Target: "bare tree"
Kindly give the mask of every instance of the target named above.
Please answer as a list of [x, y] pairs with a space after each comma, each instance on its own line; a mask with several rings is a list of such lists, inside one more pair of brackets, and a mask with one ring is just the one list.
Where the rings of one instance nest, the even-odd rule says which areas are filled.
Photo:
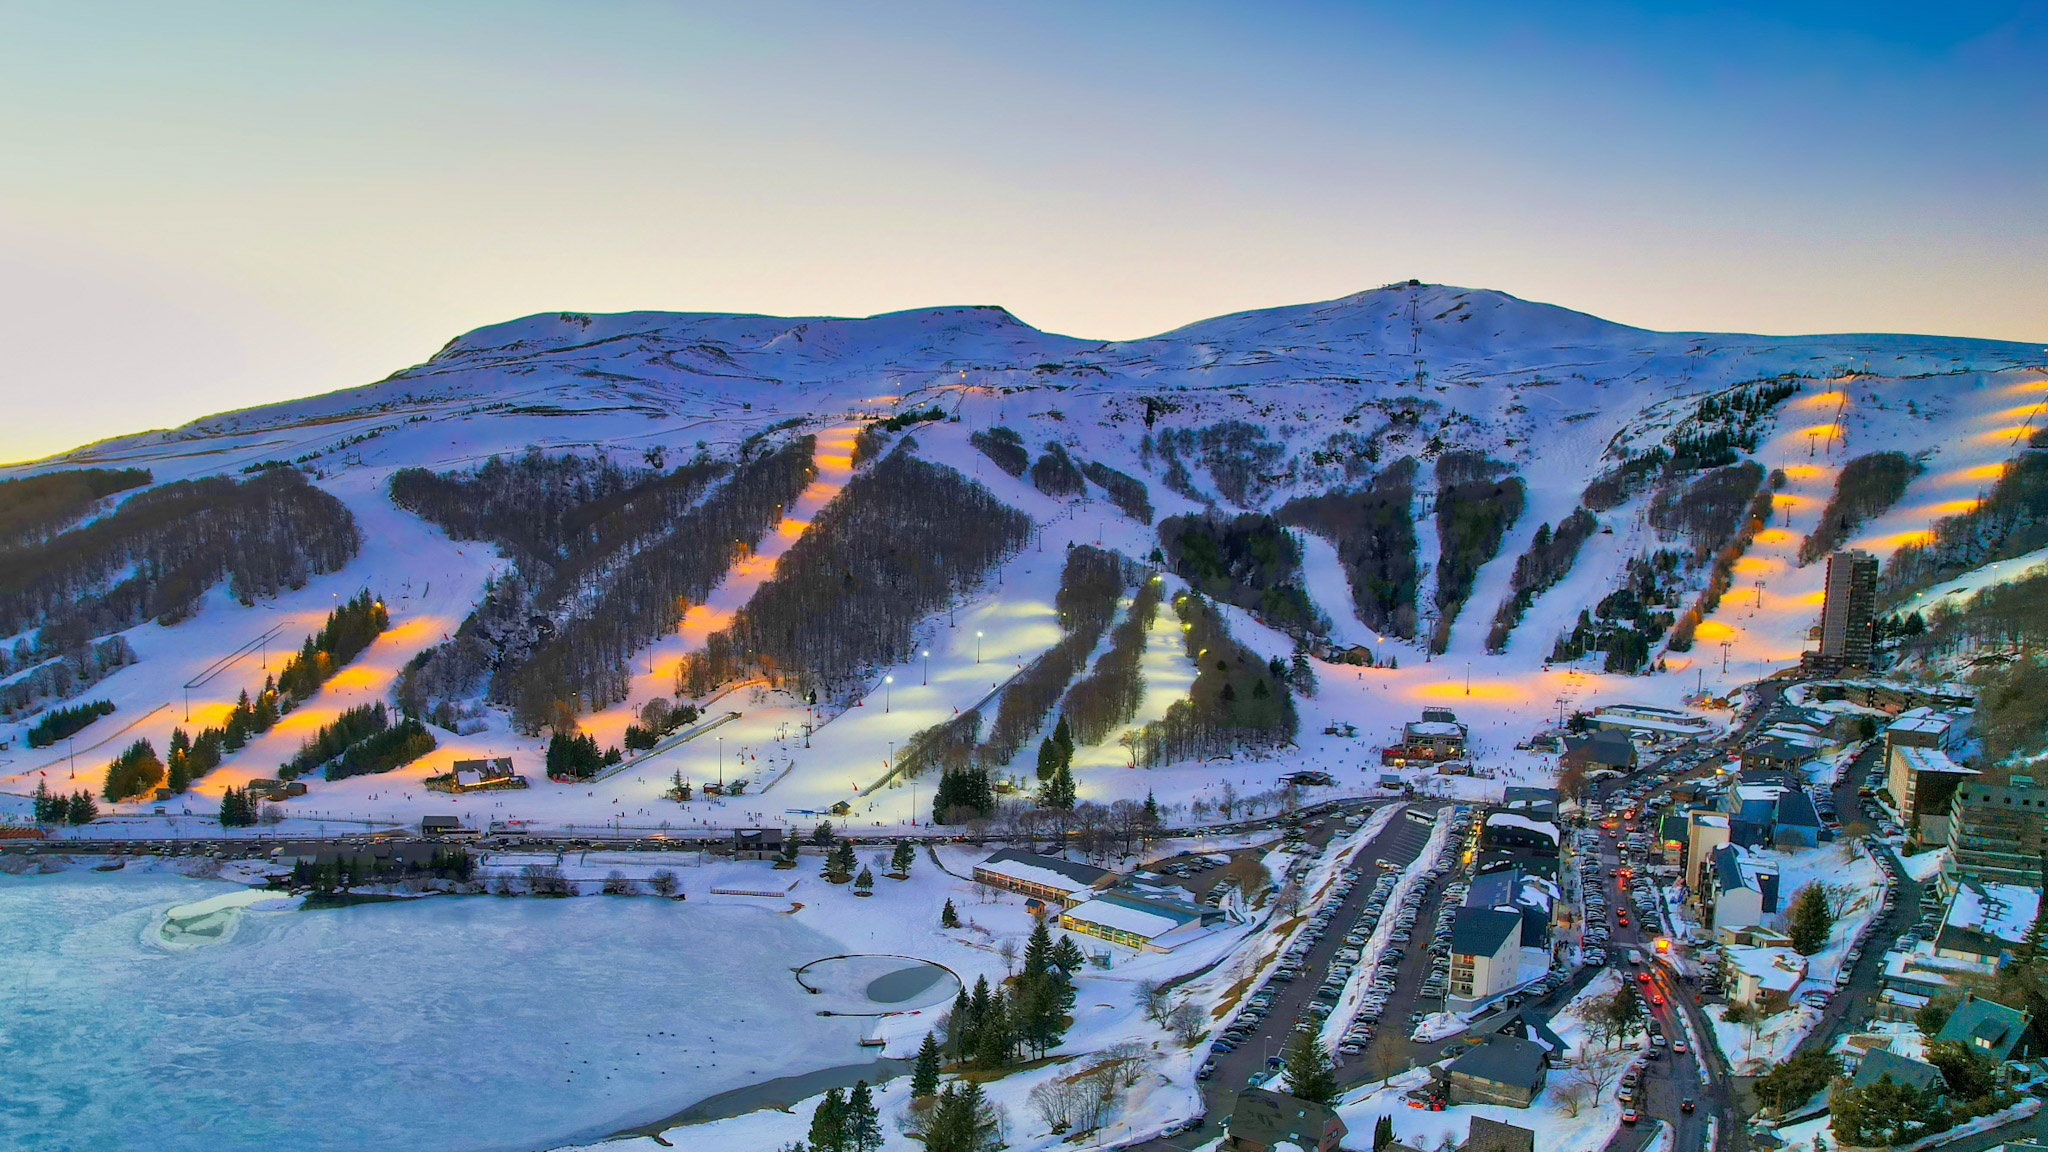
[[1156, 1022], [1163, 1022], [1169, 1009], [1170, 1002], [1166, 990], [1158, 980], [1147, 979], [1140, 982], [1137, 987], [1137, 997], [1143, 1015], [1149, 1020]]
[[1588, 1099], [1587, 1089], [1582, 1084], [1570, 1083], [1561, 1088], [1555, 1096], [1556, 1103], [1560, 1110], [1568, 1117], [1576, 1118], [1580, 1115]]
[[605, 894], [614, 895], [631, 895], [635, 893], [636, 883], [619, 870], [613, 869], [607, 875], [602, 886], [602, 890]]
[[1064, 1133], [1073, 1126], [1077, 1114], [1084, 1108], [1088, 1090], [1074, 1080], [1063, 1077], [1053, 1077], [1033, 1087], [1026, 1099], [1026, 1104], [1046, 1125], [1052, 1133]]
[[649, 880], [649, 884], [653, 891], [663, 897], [672, 897], [679, 888], [679, 879], [673, 871], [664, 869], [655, 872]]
[[998, 951], [1005, 964], [1006, 975], [1013, 975], [1015, 971], [1015, 963], [1019, 952], [1014, 938], [1005, 937], [1000, 944]]
[[1570, 1058], [1571, 1082], [1585, 1086], [1591, 1099], [1601, 1099], [1618, 1076], [1622, 1061], [1606, 1055], [1597, 1056], [1589, 1052], [1582, 1051]]
[[1202, 1011], [1191, 1002], [1182, 1001], [1169, 1011], [1164, 1021], [1167, 1031], [1184, 1045], [1193, 1045], [1207, 1032], [1207, 1022]]

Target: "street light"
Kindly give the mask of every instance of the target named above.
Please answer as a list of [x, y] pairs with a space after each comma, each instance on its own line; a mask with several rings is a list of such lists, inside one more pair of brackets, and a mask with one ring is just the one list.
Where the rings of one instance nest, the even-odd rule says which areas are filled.
[[893, 675], [887, 675], [885, 678], [885, 714], [891, 710]]
[[923, 684], [928, 686], [929, 680], [929, 649], [924, 649], [921, 653], [923, 661]]
[[983, 631], [977, 630], [975, 634], [976, 636], [976, 664], [982, 663], [981, 656], [981, 642], [983, 635]]

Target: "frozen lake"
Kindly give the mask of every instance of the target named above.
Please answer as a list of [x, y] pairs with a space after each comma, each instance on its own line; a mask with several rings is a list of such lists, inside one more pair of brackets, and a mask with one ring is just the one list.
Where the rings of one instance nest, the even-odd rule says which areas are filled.
[[756, 1081], [857, 1061], [862, 1020], [822, 1018], [789, 969], [840, 950], [834, 942], [766, 909], [635, 899], [443, 898], [308, 912], [208, 911], [191, 921], [205, 931], [167, 944], [160, 930], [166, 910], [236, 891], [221, 884], [174, 876], [69, 874], [0, 879], [0, 1148], [41, 1150], [422, 1149], [528, 1149], [598, 1136], [675, 1112], [707, 1096]]

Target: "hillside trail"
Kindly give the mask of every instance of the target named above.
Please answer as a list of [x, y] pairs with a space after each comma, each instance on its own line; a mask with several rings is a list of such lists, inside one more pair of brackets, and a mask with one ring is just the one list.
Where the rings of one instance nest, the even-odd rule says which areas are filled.
[[782, 555], [801, 537], [824, 506], [843, 489], [853, 473], [852, 453], [858, 426], [847, 425], [818, 432], [814, 460], [816, 475], [780, 521], [764, 535], [757, 549], [736, 562], [701, 604], [690, 605], [676, 631], [635, 655], [634, 672], [627, 700], [583, 719], [583, 726], [604, 745], [619, 743], [626, 725], [636, 720], [639, 707], [655, 697], [673, 697], [678, 667], [688, 654], [702, 650], [711, 634], [727, 626], [763, 583], [774, 575]]

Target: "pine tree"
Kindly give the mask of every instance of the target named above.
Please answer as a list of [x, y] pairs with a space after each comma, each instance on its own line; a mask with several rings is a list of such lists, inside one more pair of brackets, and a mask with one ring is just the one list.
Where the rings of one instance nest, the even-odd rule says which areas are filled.
[[916, 1058], [911, 1083], [911, 1095], [914, 1099], [927, 1097], [936, 1093], [938, 1089], [941, 1061], [940, 1049], [934, 1033], [927, 1032], [923, 1040]]
[[1390, 1115], [1381, 1115], [1375, 1122], [1372, 1145], [1374, 1152], [1383, 1152], [1395, 1139]]
[[1039, 746], [1036, 761], [1037, 778], [1042, 782], [1050, 781], [1059, 766], [1059, 751], [1053, 740], [1049, 737], [1042, 740]]
[[1149, 788], [1143, 807], [1143, 823], [1146, 828], [1158, 828], [1160, 821], [1160, 809], [1152, 792]]
[[853, 882], [855, 891], [859, 895], [870, 895], [874, 885], [874, 878], [871, 871], [863, 866]]
[[793, 829], [785, 836], [780, 856], [781, 863], [793, 867], [798, 862], [799, 845]]
[[941, 928], [957, 928], [961, 926], [956, 909], [951, 899], [945, 899], [941, 912]]
[[39, 780], [32, 796], [32, 817], [35, 823], [40, 824], [57, 823], [60, 819], [56, 805], [62, 803], [61, 798], [55, 797], [49, 792], [46, 781]]
[[1028, 981], [1044, 977], [1051, 967], [1053, 946], [1046, 918], [1040, 917], [1036, 921], [1025, 948], [1023, 957], [1024, 963], [1020, 980]]
[[1069, 980], [1083, 965], [1085, 958], [1079, 948], [1070, 936], [1062, 936], [1054, 946], [1051, 959], [1052, 964]]
[[81, 825], [89, 823], [98, 816], [98, 808], [90, 793], [86, 791], [81, 790], [73, 792], [66, 806], [66, 820], [72, 825]]
[[947, 1043], [949, 1051], [955, 1060], [962, 1059], [973, 1050], [971, 1043], [974, 1020], [973, 1005], [967, 989], [964, 984], [956, 994], [955, 1001], [947, 1022]]
[[878, 1109], [873, 1102], [866, 1080], [858, 1080], [846, 1102], [843, 1127], [846, 1152], [875, 1152], [882, 1146], [883, 1136]]
[[892, 853], [891, 870], [900, 877], [908, 877], [915, 860], [915, 849], [908, 840], [898, 840]]
[[1826, 947], [1834, 920], [1824, 889], [1817, 883], [1808, 883], [1794, 897], [1788, 918], [1788, 934], [1796, 951], [1804, 955], [1813, 955]]
[[1058, 719], [1052, 738], [1059, 751], [1060, 763], [1065, 766], [1070, 766], [1075, 752], [1075, 742], [1067, 719], [1063, 713]]
[[999, 990], [990, 995], [986, 1009], [977, 1013], [975, 1032], [975, 1059], [982, 1067], [993, 1069], [1007, 1067], [1015, 1045], [1015, 1021], [1007, 997]]
[[1076, 798], [1076, 788], [1070, 767], [1064, 763], [1057, 765], [1053, 778], [1042, 787], [1040, 797], [1041, 807], [1064, 811], [1073, 809]]
[[836, 1087], [829, 1089], [814, 1112], [808, 1134], [809, 1145], [812, 1152], [846, 1152], [848, 1146], [846, 1126], [846, 1105], [840, 1089]]
[[1314, 1030], [1295, 1032], [1289, 1043], [1284, 1060], [1284, 1076], [1288, 1094], [1301, 1099], [1326, 1104], [1333, 1103], [1338, 1094], [1338, 1086], [1327, 1055]]

